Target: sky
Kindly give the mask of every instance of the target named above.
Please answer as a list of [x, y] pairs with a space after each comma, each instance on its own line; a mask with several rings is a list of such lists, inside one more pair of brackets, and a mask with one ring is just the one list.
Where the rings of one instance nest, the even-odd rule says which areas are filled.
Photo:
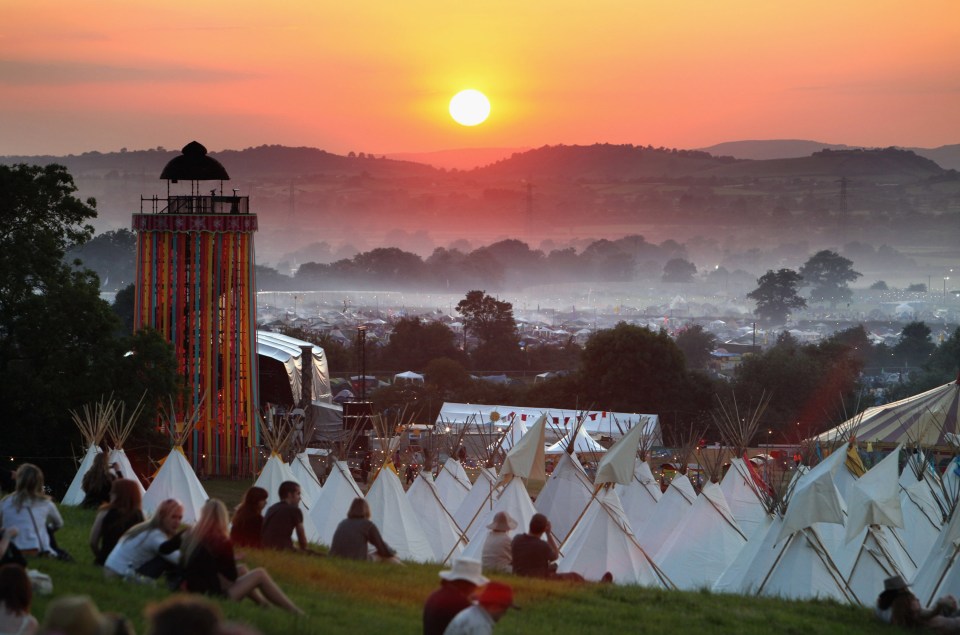
[[[103, 0], [80, 4], [63, 0], [0, 0], [0, 155], [32, 155], [179, 147], [196, 138], [213, 151], [271, 144], [318, 147], [337, 154], [426, 152], [446, 149], [608, 143], [693, 148], [744, 139], [801, 139], [866, 146], [936, 147], [960, 141], [960, 4], [954, 0], [669, 0], [476, 0], [472, 2], [397, 0], [230, 0]], [[488, 121], [473, 128], [454, 123], [446, 109], [451, 96], [468, 87], [486, 93], [493, 107]]]

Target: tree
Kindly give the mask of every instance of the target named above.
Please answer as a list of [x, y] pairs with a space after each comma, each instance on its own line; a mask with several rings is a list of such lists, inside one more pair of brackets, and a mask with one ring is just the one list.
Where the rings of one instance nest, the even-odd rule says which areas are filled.
[[383, 363], [385, 368], [395, 370], [422, 370], [431, 360], [444, 357], [455, 358], [461, 356], [455, 344], [457, 335], [446, 325], [433, 321], [424, 323], [418, 318], [401, 318], [395, 325], [389, 341], [383, 353]]
[[580, 382], [589, 389], [590, 398], [601, 409], [631, 412], [660, 412], [680, 404], [686, 377], [683, 353], [665, 331], [655, 333], [645, 328], [620, 322], [613, 328], [596, 332], [588, 340], [582, 355]]
[[662, 277], [662, 281], [666, 283], [692, 283], [697, 272], [696, 266], [692, 263], [682, 258], [673, 258], [664, 265]]
[[931, 340], [931, 329], [922, 321], [915, 321], [904, 326], [901, 332], [899, 341], [894, 348], [894, 356], [899, 363], [909, 366], [919, 366], [926, 363], [937, 346]]
[[63, 263], [67, 251], [92, 237], [92, 229], [86, 222], [97, 215], [92, 198], [83, 203], [72, 194], [77, 191], [72, 178], [62, 166], [51, 165], [44, 167], [19, 165], [0, 167], [0, 261], [0, 397], [8, 421], [17, 422], [4, 430], [4, 453], [24, 457], [52, 457], [34, 459], [46, 473], [48, 484], [58, 490], [65, 485], [75, 469], [72, 463], [61, 458], [72, 455], [81, 441], [68, 413], [111, 394], [136, 401], [144, 386], [155, 382], [166, 387], [165, 364], [157, 364], [162, 355], [125, 356], [130, 351], [148, 347], [147, 341], [116, 337], [121, 326], [108, 304], [99, 297], [100, 282], [95, 273]]
[[136, 253], [136, 235], [128, 229], [121, 229], [106, 232], [96, 236], [87, 242], [68, 251], [67, 257], [79, 259], [85, 267], [95, 272], [107, 288], [118, 289], [133, 282], [136, 271], [135, 257]]
[[457, 304], [456, 311], [462, 315], [467, 332], [479, 339], [481, 343], [489, 343], [494, 341], [516, 339], [516, 326], [511, 302], [500, 301], [480, 290], [474, 290], [467, 293], [465, 298]]
[[791, 310], [805, 308], [807, 302], [798, 294], [798, 288], [803, 278], [795, 271], [783, 268], [775, 272], [771, 270], [757, 280], [758, 287], [746, 295], [757, 303], [755, 314], [769, 324], [780, 324], [784, 323]]
[[694, 324], [680, 331], [676, 337], [676, 344], [683, 354], [688, 369], [701, 369], [706, 367], [718, 339], [712, 333], [705, 331], [702, 325]]
[[888, 291], [889, 288], [886, 282], [881, 279], [870, 286], [870, 290], [879, 291]]
[[905, 291], [909, 293], [927, 293], [928, 288], [926, 284], [922, 283], [916, 283], [908, 286]]
[[859, 278], [862, 274], [853, 270], [851, 261], [835, 252], [827, 250], [822, 250], [814, 255], [800, 268], [799, 273], [803, 280], [803, 286], [811, 286], [810, 300], [814, 302], [829, 302], [832, 308], [839, 302], [848, 302], [852, 297], [852, 292], [846, 284]]

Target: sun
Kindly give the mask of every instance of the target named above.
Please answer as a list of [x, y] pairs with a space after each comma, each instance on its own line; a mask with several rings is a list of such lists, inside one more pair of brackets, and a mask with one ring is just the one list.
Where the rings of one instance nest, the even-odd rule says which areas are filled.
[[449, 104], [449, 111], [452, 118], [458, 123], [465, 126], [475, 126], [483, 122], [488, 118], [491, 108], [488, 98], [482, 92], [472, 89], [466, 89], [454, 95]]

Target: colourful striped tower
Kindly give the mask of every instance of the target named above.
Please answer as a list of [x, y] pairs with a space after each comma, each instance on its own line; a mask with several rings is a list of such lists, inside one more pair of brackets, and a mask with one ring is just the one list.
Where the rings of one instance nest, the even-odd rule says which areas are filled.
[[[255, 469], [254, 450], [258, 443], [255, 416], [257, 409], [256, 305], [254, 233], [257, 229], [257, 216], [249, 211], [249, 197], [223, 194], [223, 181], [230, 179], [225, 168], [194, 140], [166, 165], [160, 177], [167, 181], [167, 198], [141, 198], [141, 213], [133, 215], [133, 229], [137, 234], [137, 283], [135, 309], [135, 329], [152, 327], [174, 345], [180, 373], [189, 389], [179, 408], [188, 413], [200, 407], [199, 423], [184, 449], [196, 471], [209, 475], [250, 475]], [[171, 184], [184, 184], [189, 183], [189, 194], [171, 194]], [[219, 181], [219, 188], [201, 191], [201, 181]]]

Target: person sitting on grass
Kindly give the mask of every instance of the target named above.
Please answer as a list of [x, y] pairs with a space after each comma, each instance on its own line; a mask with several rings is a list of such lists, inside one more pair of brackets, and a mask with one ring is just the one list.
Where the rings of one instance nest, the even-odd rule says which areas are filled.
[[953, 617], [957, 609], [957, 600], [949, 595], [939, 598], [931, 609], [923, 609], [917, 597], [910, 591], [908, 586], [901, 576], [892, 576], [884, 580], [884, 590], [878, 598], [875, 608], [875, 613], [882, 621], [898, 626], [909, 628], [917, 628], [926, 627], [937, 633], [960, 633], [960, 617]]
[[475, 559], [461, 558], [454, 560], [450, 570], [439, 571], [441, 586], [432, 593], [425, 602], [422, 616], [423, 626], [423, 635], [442, 635], [453, 618], [461, 611], [471, 606], [471, 596], [478, 587], [488, 583], [488, 579], [482, 575], [481, 563]]
[[445, 635], [492, 635], [495, 625], [505, 614], [509, 608], [517, 608], [513, 603], [513, 592], [510, 586], [502, 582], [490, 581], [480, 592], [475, 603], [462, 611], [455, 616], [445, 631]]
[[[376, 525], [370, 520], [371, 512], [369, 505], [364, 498], [354, 498], [348, 510], [347, 518], [339, 523], [332, 538], [329, 555], [337, 557], [358, 560], [371, 560], [388, 561], [400, 564], [400, 560], [395, 556], [396, 552], [384, 542]], [[368, 545], [372, 546], [375, 551], [372, 555], [368, 550]]]
[[121, 476], [118, 463], [108, 464], [108, 453], [98, 452], [94, 457], [92, 464], [82, 479], [81, 487], [85, 495], [80, 507], [91, 508], [98, 508], [102, 505], [109, 502], [110, 498], [112, 483]]
[[141, 577], [155, 579], [166, 573], [173, 575], [179, 574], [180, 545], [181, 535], [177, 533], [182, 523], [184, 507], [175, 499], [166, 499], [159, 505], [153, 517], [130, 528], [121, 537], [104, 562], [104, 574], [108, 577], [117, 576], [129, 579], [137, 579]]
[[[544, 514], [536, 513], [531, 517], [528, 533], [518, 534], [513, 538], [511, 545], [511, 555], [513, 571], [516, 575], [549, 579], [559, 579], [571, 581], [583, 581], [584, 579], [580, 574], [572, 572], [566, 573], [557, 573], [557, 565], [555, 561], [559, 558], [559, 550], [556, 540], [551, 531], [551, 523]], [[606, 574], [603, 581], [607, 581]], [[542, 539], [545, 533], [546, 540]]]
[[246, 597], [263, 606], [275, 605], [295, 614], [304, 615], [302, 611], [284, 594], [265, 569], [259, 568], [249, 571], [244, 567], [237, 565], [232, 544], [229, 538], [227, 527], [227, 509], [219, 499], [209, 499], [202, 507], [198, 522], [184, 537], [181, 555], [185, 584], [188, 591], [229, 598], [237, 602]]
[[38, 466], [28, 463], [22, 463], [17, 470], [15, 491], [0, 502], [0, 526], [17, 530], [12, 543], [27, 557], [35, 556], [41, 553], [54, 554], [56, 547], [52, 540], [52, 533], [63, 526], [63, 520], [56, 506], [44, 492], [44, 475]]
[[136, 635], [132, 625], [122, 614], [110, 612], [103, 614], [89, 596], [68, 596], [57, 597], [48, 604], [44, 619], [39, 628], [38, 635]]
[[269, 493], [263, 488], [254, 486], [247, 489], [241, 502], [236, 509], [232, 521], [230, 533], [230, 538], [235, 547], [246, 547], [261, 548], [262, 544], [263, 510], [265, 508]]
[[149, 604], [145, 610], [148, 626], [147, 635], [217, 635], [223, 620], [222, 610], [214, 602], [198, 596], [174, 595], [156, 604]]
[[296, 481], [285, 481], [279, 486], [278, 493], [280, 500], [269, 508], [264, 516], [262, 531], [262, 543], [264, 548], [290, 551], [294, 549], [292, 534], [296, 532], [298, 548], [302, 551], [306, 551], [308, 547], [303, 522], [303, 513], [299, 506], [301, 498], [301, 487]]
[[32, 635], [37, 631], [38, 622], [31, 612], [31, 606], [33, 593], [31, 583], [24, 568], [17, 564], [6, 564], [0, 567], [0, 633], [20, 635]]
[[90, 534], [89, 543], [94, 556], [94, 563], [99, 566], [103, 565], [123, 534], [135, 525], [144, 521], [144, 516], [141, 509], [141, 495], [138, 483], [128, 479], [115, 479], [111, 487], [110, 502], [102, 506], [95, 519]]

